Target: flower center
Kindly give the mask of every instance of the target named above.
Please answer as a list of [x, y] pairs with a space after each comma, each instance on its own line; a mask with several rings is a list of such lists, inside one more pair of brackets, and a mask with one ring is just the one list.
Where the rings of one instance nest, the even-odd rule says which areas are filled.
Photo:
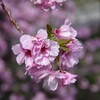
[[58, 34], [60, 33], [60, 29], [56, 29], [55, 31], [57, 35]]
[[45, 47], [42, 47], [41, 50], [42, 53], [45, 53], [46, 49]]
[[31, 55], [31, 51], [30, 50], [26, 50], [25, 53], [25, 55], [30, 57]]

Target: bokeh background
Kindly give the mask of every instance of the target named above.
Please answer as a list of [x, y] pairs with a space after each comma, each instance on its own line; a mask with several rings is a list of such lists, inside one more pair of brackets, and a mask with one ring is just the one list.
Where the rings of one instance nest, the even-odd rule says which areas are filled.
[[4, 12], [0, 5], [0, 100], [100, 100], [100, 1], [98, 0], [66, 0], [66, 2], [64, 2], [63, 6], [53, 11], [47, 12], [42, 11], [40, 8], [35, 7], [33, 3], [32, 2], [31, 4], [29, 0], [3, 0], [5, 4], [11, 13], [13, 17], [24, 31], [28, 34], [35, 35], [38, 29], [42, 28], [46, 28], [46, 24], [50, 24], [53, 28], [61, 26], [66, 18], [68, 18], [72, 21], [73, 25], [73, 26], [78, 32], [78, 37], [77, 37], [83, 44], [84, 48], [82, 56], [78, 65], [77, 65], [72, 69], [69, 71], [78, 74], [78, 78], [76, 83], [65, 87], [59, 87], [57, 91], [53, 92], [49, 90], [45, 87], [42, 87], [42, 82], [38, 84], [27, 75], [25, 75], [25, 69], [24, 65], [19, 66], [16, 62], [15, 56], [14, 55], [11, 50], [12, 45], [17, 44], [21, 35], [14, 27], [10, 21], [9, 21], [7, 16]]

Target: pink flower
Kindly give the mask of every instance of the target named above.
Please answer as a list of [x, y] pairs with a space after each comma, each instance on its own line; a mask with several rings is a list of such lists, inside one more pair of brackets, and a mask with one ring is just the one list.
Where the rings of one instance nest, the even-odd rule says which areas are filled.
[[13, 46], [12, 49], [13, 53], [18, 56], [17, 57], [16, 59], [18, 64], [20, 64], [24, 63], [24, 60], [27, 67], [28, 66], [32, 66], [33, 61], [32, 52], [34, 38], [32, 36], [28, 35], [24, 35], [20, 37], [20, 41], [21, 43]]
[[61, 65], [65, 67], [65, 66], [69, 68], [74, 66], [74, 65], [78, 63], [78, 60], [82, 53], [82, 50], [83, 48], [81, 44], [77, 39], [74, 39], [71, 41], [67, 44], [66, 43], [66, 48], [68, 48], [68, 51], [64, 52], [66, 51], [62, 51], [61, 55], [60, 56], [60, 61]]
[[64, 25], [61, 26], [61, 27], [54, 30], [54, 33], [57, 38], [66, 39], [75, 38], [77, 34], [77, 33], [71, 26], [71, 24], [69, 20], [67, 19], [66, 18]]
[[34, 44], [33, 52], [34, 58], [35, 63], [41, 65], [48, 65], [52, 62], [53, 62], [56, 57], [57, 55], [58, 57], [59, 49], [59, 44], [58, 46], [57, 42], [49, 40], [49, 39], [45, 40], [37, 40]]
[[61, 82], [62, 85], [67, 85], [73, 83], [75, 83], [76, 79], [74, 79], [78, 76], [76, 75], [74, 75], [70, 73], [64, 71], [64, 72], [57, 71], [55, 72], [51, 72], [49, 75], [48, 79], [47, 80], [49, 88], [54, 91], [57, 89], [59, 83], [57, 82]]
[[45, 83], [46, 82], [50, 89], [51, 90], [55, 91], [57, 88], [59, 84], [59, 82], [63, 85], [67, 85], [73, 83], [75, 83], [76, 79], [74, 79], [78, 76], [76, 75], [74, 75], [65, 71], [63, 72], [58, 71], [60, 70], [56, 71], [54, 71], [49, 67], [51, 66], [46, 67], [46, 66], [39, 68], [38, 68], [34, 66], [28, 69], [27, 70], [28, 74], [33, 78], [36, 80], [37, 80], [37, 82], [43, 79], [45, 79], [44, 85]]
[[[62, 2], [67, 1], [65, 0], [34, 0], [34, 2], [34, 4], [41, 6], [41, 7], [44, 11], [48, 11], [50, 9], [55, 9], [57, 5], [62, 4]], [[30, 0], [32, 1], [33, 1], [33, 0]]]
[[[34, 43], [33, 52], [34, 62], [37, 64], [46, 66], [47, 65], [48, 65], [53, 62], [56, 57], [58, 56], [59, 52], [59, 47], [58, 43], [52, 40], [47, 39], [47, 34], [45, 30], [39, 30], [37, 36], [35, 37], [39, 37]], [[45, 37], [42, 36], [44, 35], [38, 35], [40, 34], [44, 34]]]
[[45, 66], [51, 64], [49, 63], [53, 62], [56, 57], [57, 56], [58, 56], [59, 51], [59, 47], [58, 43], [52, 40], [47, 39], [48, 35], [46, 30], [40, 29], [37, 33], [36, 37], [33, 37], [29, 35], [24, 35], [20, 37], [20, 44], [18, 44], [12, 47], [12, 49], [15, 55], [18, 55], [16, 59], [18, 63], [18, 64], [22, 64], [25, 61], [26, 66], [32, 66], [32, 64], [33, 62], [37, 64]]
[[[50, 89], [51, 90], [55, 91], [59, 85], [67, 85], [73, 83], [75, 83], [76, 79], [77, 76], [66, 71], [64, 70], [67, 68], [73, 67], [74, 65], [78, 63], [78, 60], [81, 55], [82, 51], [82, 47], [83, 48], [81, 44], [76, 38], [77, 33], [71, 26], [71, 24], [69, 20], [67, 18], [65, 22], [59, 29], [55, 29], [54, 32], [55, 35], [50, 35], [53, 33], [51, 32], [47, 32], [53, 29], [48, 28], [48, 31], [44, 29], [42, 29], [38, 30], [37, 34], [35, 37], [28, 35], [24, 35], [20, 37], [20, 43], [16, 45], [13, 46], [12, 49], [15, 55], [17, 55], [16, 59], [19, 65], [25, 62], [26, 67], [26, 73], [27, 73], [34, 79], [38, 82], [43, 79], [45, 79], [43, 86], [44, 85], [45, 87], [45, 82]], [[59, 3], [64, 1], [62, 0], [57, 0], [59, 1], [53, 0], [42, 0], [37, 0], [34, 2], [36, 2], [40, 4], [43, 2], [46, 3], [50, 2]], [[58, 68], [61, 70], [58, 70], [57, 66], [61, 66]], [[50, 34], [49, 36], [47, 35]], [[55, 68], [53, 67], [56, 66]], [[54, 69], [56, 70], [53, 70]]]
[[[70, 73], [64, 71], [64, 72], [49, 70], [45, 70], [43, 71], [42, 69], [42, 72], [40, 76], [39, 78], [38, 76], [38, 80], [44, 79], [45, 77], [45, 82], [46, 80], [48, 87], [49, 85], [50, 90], [51, 90], [55, 91], [57, 88], [59, 84], [65, 85], [72, 84], [70, 83], [75, 83], [76, 79], [74, 79], [78, 76], [76, 75], [74, 75]], [[41, 70], [40, 69], [40, 71], [41, 71]], [[61, 83], [59, 83], [59, 82], [60, 82]]]

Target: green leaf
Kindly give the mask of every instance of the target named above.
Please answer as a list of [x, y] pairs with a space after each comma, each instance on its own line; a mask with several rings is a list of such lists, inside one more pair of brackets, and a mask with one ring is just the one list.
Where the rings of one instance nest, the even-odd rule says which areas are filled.
[[48, 23], [47, 25], [47, 29], [48, 37], [51, 38], [53, 34], [52, 32], [52, 28]]
[[72, 40], [61, 39], [57, 39], [56, 37], [55, 41], [57, 41], [60, 46], [63, 46], [71, 41]]

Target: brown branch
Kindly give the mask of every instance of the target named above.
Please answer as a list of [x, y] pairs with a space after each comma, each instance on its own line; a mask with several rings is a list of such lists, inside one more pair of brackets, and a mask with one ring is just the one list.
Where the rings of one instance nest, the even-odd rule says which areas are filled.
[[1, 5], [3, 10], [4, 10], [8, 17], [10, 21], [21, 34], [25, 34], [23, 30], [21, 29], [17, 23], [13, 18], [11, 14], [6, 7], [2, 0], [0, 0], [0, 5]]

